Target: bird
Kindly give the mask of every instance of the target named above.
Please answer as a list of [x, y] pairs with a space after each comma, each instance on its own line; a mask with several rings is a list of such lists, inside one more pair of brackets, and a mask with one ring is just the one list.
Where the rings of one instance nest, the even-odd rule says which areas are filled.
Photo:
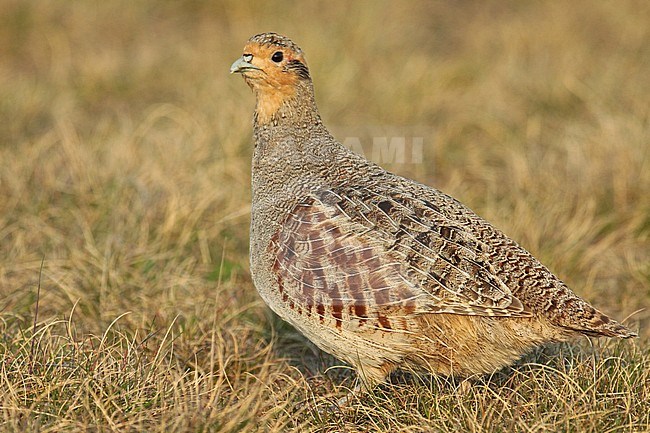
[[257, 99], [253, 119], [252, 194], [250, 236], [250, 269], [253, 282], [261, 298], [280, 317], [292, 325], [319, 348], [354, 367], [361, 387], [370, 390], [398, 369], [413, 369], [451, 377], [469, 377], [493, 372], [511, 364], [536, 347], [551, 342], [563, 342], [581, 335], [629, 338], [638, 335], [586, 302], [519, 244], [457, 200], [439, 190], [389, 172], [339, 143], [325, 126], [317, 108], [311, 75], [302, 49], [288, 37], [273, 32], [254, 35], [246, 42], [242, 56], [233, 63], [229, 72], [241, 74]]

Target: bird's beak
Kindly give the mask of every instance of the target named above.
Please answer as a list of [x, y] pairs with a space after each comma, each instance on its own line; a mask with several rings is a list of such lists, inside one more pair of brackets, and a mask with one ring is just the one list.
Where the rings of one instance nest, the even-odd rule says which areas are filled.
[[249, 71], [256, 70], [260, 70], [262, 69], [244, 60], [244, 57], [241, 57], [232, 64], [230, 68], [230, 73], [243, 73]]

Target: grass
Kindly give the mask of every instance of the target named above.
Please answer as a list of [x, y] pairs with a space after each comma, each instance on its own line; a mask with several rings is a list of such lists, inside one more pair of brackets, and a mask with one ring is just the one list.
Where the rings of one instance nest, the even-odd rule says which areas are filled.
[[[141, 2], [35, 2], [8, 0], [0, 4], [0, 308], [0, 430], [9, 432], [116, 431], [399, 431], [650, 432], [650, 80], [650, 9], [647, 2], [434, 2], [329, 4], [270, 1], [256, 6], [233, 1]], [[249, 183], [253, 97], [240, 78], [227, 75], [248, 36], [267, 29], [289, 34], [306, 50], [323, 118], [343, 135], [378, 126], [423, 136], [423, 161], [388, 164], [388, 168], [451, 193], [528, 248], [588, 300], [640, 332], [636, 341], [585, 340], [539, 349], [511, 368], [463, 384], [451, 379], [401, 373], [342, 412], [327, 408], [354, 386], [354, 375], [333, 358], [317, 350], [267, 309], [257, 295], [248, 274]]]

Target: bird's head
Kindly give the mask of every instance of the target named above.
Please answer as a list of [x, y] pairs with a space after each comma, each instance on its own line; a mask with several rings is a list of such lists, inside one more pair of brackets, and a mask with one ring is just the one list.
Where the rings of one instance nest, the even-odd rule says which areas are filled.
[[246, 82], [255, 92], [257, 100], [257, 117], [263, 124], [271, 118], [286, 101], [294, 98], [301, 84], [307, 84], [310, 88], [311, 81], [308, 68], [302, 50], [288, 38], [275, 33], [263, 33], [251, 37], [244, 48], [243, 55], [233, 63], [230, 69], [230, 73], [240, 73]]

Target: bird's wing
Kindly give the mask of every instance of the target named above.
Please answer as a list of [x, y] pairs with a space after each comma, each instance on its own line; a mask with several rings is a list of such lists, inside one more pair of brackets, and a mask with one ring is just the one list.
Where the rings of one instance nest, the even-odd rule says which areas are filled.
[[402, 193], [386, 194], [363, 188], [323, 189], [306, 198], [293, 209], [273, 238], [271, 247], [275, 256], [274, 266], [283, 300], [302, 313], [319, 315], [324, 320], [332, 319], [338, 327], [345, 324], [372, 325], [388, 328], [399, 327], [400, 322], [415, 314], [430, 313], [445, 313], [488, 316], [530, 316], [530, 313], [499, 278], [483, 251], [488, 248], [468, 231], [445, 216], [429, 202]]

